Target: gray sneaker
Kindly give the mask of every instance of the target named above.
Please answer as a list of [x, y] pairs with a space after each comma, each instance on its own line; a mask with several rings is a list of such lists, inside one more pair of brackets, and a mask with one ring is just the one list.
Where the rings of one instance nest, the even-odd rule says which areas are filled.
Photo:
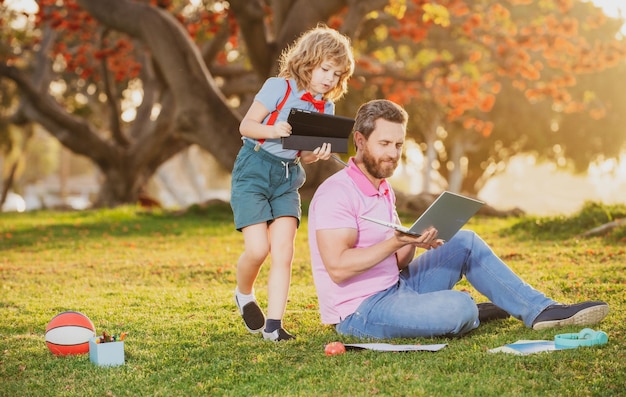
[[245, 326], [250, 333], [257, 333], [261, 332], [265, 324], [265, 317], [262, 311], [256, 301], [253, 301], [248, 303], [242, 307], [240, 306], [236, 295], [235, 297], [235, 301], [241, 315], [244, 321]]
[[571, 305], [555, 304], [550, 306], [540, 313], [534, 321], [532, 327], [535, 330], [541, 330], [560, 326], [575, 325], [583, 326], [588, 325], [592, 325], [598, 323], [605, 318], [609, 311], [609, 307], [607, 303], [600, 301], [589, 301]]
[[263, 330], [263, 336], [265, 340], [275, 341], [275, 342], [295, 339], [295, 336], [294, 336], [290, 334], [282, 328], [280, 328], [272, 332], [265, 332], [265, 330]]

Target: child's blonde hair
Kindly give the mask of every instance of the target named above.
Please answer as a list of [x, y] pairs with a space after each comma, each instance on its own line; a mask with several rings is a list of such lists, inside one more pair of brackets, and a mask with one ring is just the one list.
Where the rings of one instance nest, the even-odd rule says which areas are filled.
[[354, 60], [349, 38], [335, 30], [324, 25], [320, 25], [304, 33], [288, 48], [281, 54], [279, 77], [295, 79], [299, 90], [307, 88], [311, 81], [313, 70], [325, 61], [331, 61], [344, 70], [336, 86], [324, 95], [325, 99], [335, 101], [341, 98], [347, 91], [347, 83], [354, 71]]

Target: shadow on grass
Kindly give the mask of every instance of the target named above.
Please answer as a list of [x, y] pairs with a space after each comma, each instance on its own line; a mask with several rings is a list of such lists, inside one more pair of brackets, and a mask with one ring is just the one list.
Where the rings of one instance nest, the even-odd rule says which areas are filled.
[[234, 230], [232, 211], [228, 203], [219, 203], [208, 206], [192, 206], [183, 212], [177, 212], [161, 210], [149, 211], [133, 206], [120, 207], [115, 209], [102, 209], [66, 212], [40, 211], [24, 213], [0, 214], [0, 251], [24, 247], [35, 248], [38, 241], [52, 242], [60, 246], [78, 241], [98, 240], [109, 237], [127, 237], [131, 238], [156, 236], [165, 237], [205, 234], [216, 231], [221, 233]]

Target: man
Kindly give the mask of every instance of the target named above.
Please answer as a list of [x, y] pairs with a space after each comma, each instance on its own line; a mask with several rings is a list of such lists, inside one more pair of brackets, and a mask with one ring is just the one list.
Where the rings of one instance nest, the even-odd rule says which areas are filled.
[[[309, 209], [309, 238], [314, 278], [317, 291], [322, 322], [335, 325], [338, 333], [370, 338], [402, 338], [464, 335], [479, 325], [478, 308], [468, 293], [451, 289], [463, 276], [493, 303], [528, 326], [538, 330], [563, 325], [587, 325], [599, 322], [609, 313], [608, 303], [590, 301], [572, 305], [559, 304], [527, 284], [511, 271], [473, 231], [461, 230], [448, 242], [437, 239], [437, 230], [431, 228], [418, 237], [413, 236], [361, 219], [363, 215], [399, 223], [394, 193], [387, 181], [398, 165], [405, 140], [408, 115], [401, 107], [387, 100], [374, 100], [361, 106], [357, 113], [354, 129], [355, 156], [349, 161], [349, 165], [322, 183], [316, 192]], [[415, 257], [416, 248], [425, 249], [423, 253]]]

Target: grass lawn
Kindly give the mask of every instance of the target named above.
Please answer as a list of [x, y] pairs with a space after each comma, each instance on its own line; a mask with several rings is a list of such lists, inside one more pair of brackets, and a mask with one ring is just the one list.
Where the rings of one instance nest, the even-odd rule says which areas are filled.
[[[325, 357], [324, 345], [334, 340], [355, 344], [357, 340], [336, 335], [334, 329], [320, 325], [316, 297], [309, 266], [306, 217], [298, 233], [291, 291], [284, 323], [298, 340], [274, 344], [247, 333], [234, 305], [235, 267], [242, 248], [242, 235], [234, 231], [229, 206], [217, 206], [206, 209], [196, 209], [183, 215], [161, 212], [147, 213], [133, 207], [94, 211], [0, 214], [0, 396], [408, 396], [618, 396], [626, 393], [626, 272], [626, 248], [623, 228], [606, 237], [576, 238], [577, 234], [602, 221], [587, 214], [565, 218], [542, 218], [500, 219], [476, 217], [469, 223], [513, 269], [533, 285], [555, 299], [566, 303], [589, 299], [606, 300], [612, 308], [608, 318], [596, 327], [610, 335], [608, 345], [521, 356], [488, 353], [489, 349], [521, 339], [551, 339], [558, 333], [578, 332], [581, 328], [571, 327], [541, 331], [527, 329], [515, 318], [488, 323], [462, 338], [398, 340], [392, 343], [447, 343], [447, 347], [438, 352], [385, 353], [369, 351], [351, 351], [339, 356]], [[53, 316], [68, 309], [83, 312], [94, 322], [97, 332], [128, 333], [125, 342], [125, 365], [111, 368], [94, 366], [87, 355], [58, 357], [51, 354], [44, 341], [45, 327]], [[263, 307], [267, 298], [265, 284], [269, 264], [264, 265], [255, 290]], [[470, 289], [478, 302], [486, 299]], [[471, 288], [463, 281], [458, 288]]]

